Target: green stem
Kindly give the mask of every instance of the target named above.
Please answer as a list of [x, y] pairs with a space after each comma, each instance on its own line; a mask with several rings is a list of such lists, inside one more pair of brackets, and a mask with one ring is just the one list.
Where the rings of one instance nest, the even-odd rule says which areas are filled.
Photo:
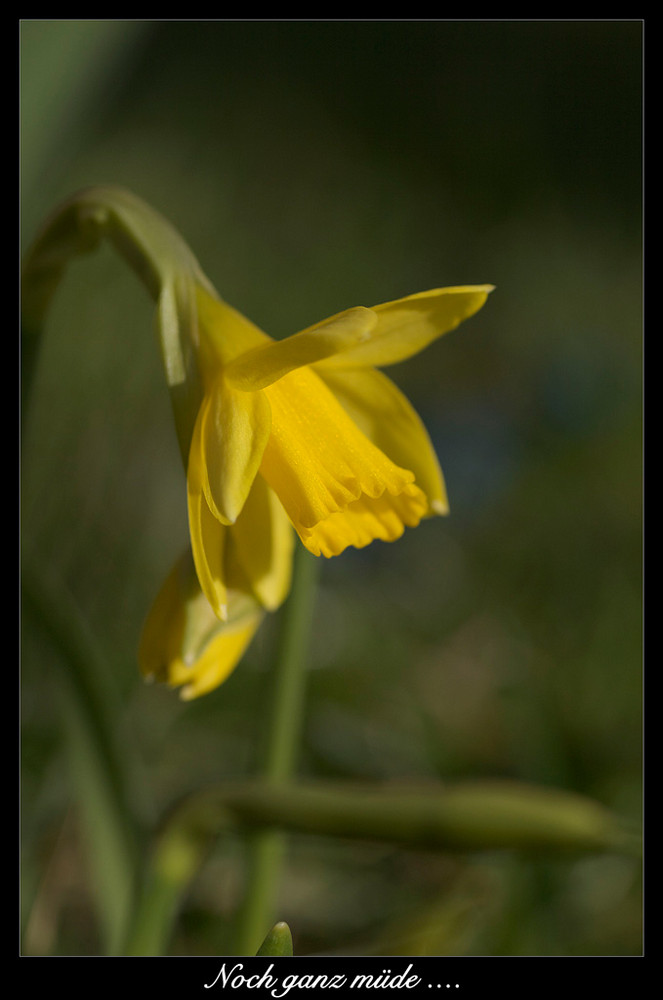
[[48, 311], [67, 268], [72, 261], [95, 250], [104, 239], [110, 243], [141, 280], [157, 307], [157, 327], [166, 377], [171, 395], [182, 456], [186, 466], [190, 441], [202, 394], [195, 348], [197, 337], [196, 286], [216, 294], [189, 247], [167, 220], [140, 199], [117, 186], [93, 186], [79, 192], [55, 209], [26, 253], [21, 272], [21, 370], [23, 407], [27, 404], [34, 377], [39, 347]]
[[[221, 830], [231, 821], [242, 827], [278, 826], [282, 830], [309, 835], [389, 843], [409, 849], [456, 852], [511, 850], [554, 853], [611, 851], [639, 858], [641, 837], [636, 829], [596, 801], [568, 791], [504, 780], [448, 784], [424, 783], [419, 787], [364, 783], [299, 782], [279, 787], [258, 782], [224, 786], [200, 796], [196, 813], [215, 818]], [[193, 802], [187, 804], [193, 814]]]
[[268, 732], [264, 750], [262, 773], [267, 780], [275, 784], [287, 781], [292, 774], [302, 728], [305, 693], [305, 663], [308, 652], [317, 578], [320, 562], [301, 546], [297, 546], [294, 557], [292, 590], [284, 609], [272, 683], [273, 688]]
[[[288, 783], [294, 771], [302, 727], [305, 690], [305, 666], [314, 604], [319, 562], [299, 545], [295, 553], [292, 590], [282, 614], [281, 630], [269, 698], [270, 712], [260, 771], [261, 775], [268, 787], [282, 787]], [[248, 852], [249, 872], [244, 904], [239, 916], [237, 947], [238, 955], [254, 955], [274, 922], [275, 908], [286, 844], [284, 832], [268, 827], [249, 834]]]

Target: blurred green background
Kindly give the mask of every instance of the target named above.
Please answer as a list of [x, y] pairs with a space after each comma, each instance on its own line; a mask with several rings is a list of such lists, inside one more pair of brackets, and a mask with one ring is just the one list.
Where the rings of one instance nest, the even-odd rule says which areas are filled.
[[[324, 563], [313, 636], [301, 775], [409, 782], [503, 776], [586, 793], [637, 823], [641, 806], [641, 451], [642, 308], [641, 213], [642, 24], [637, 21], [213, 21], [28, 20], [21, 22], [21, 225], [24, 250], [53, 206], [85, 184], [124, 184], [167, 216], [187, 240], [221, 295], [273, 336], [284, 336], [347, 307], [377, 303], [436, 286], [490, 282], [498, 287], [481, 313], [418, 357], [388, 371], [421, 413], [435, 442], [447, 479], [452, 513], [409, 532], [395, 545], [378, 544]], [[71, 266], [50, 314], [31, 406], [23, 426], [22, 543], [25, 560], [66, 588], [88, 624], [116, 703], [114, 722], [131, 765], [135, 817], [147, 832], [175, 797], [205, 782], [251, 773], [275, 628], [270, 619], [233, 676], [218, 691], [190, 705], [139, 680], [135, 655], [140, 625], [158, 586], [187, 539], [185, 485], [153, 325], [152, 303], [124, 263], [106, 247]], [[529, 858], [498, 854], [452, 857], [292, 837], [279, 914], [292, 925], [296, 953], [484, 955], [632, 955], [641, 953], [639, 865], [625, 857]], [[25, 954], [96, 954], [101, 949], [88, 861], [58, 695], [63, 667], [52, 644], [25, 610], [22, 648], [22, 949]], [[220, 842], [186, 896], [171, 954], [224, 954], [242, 890], [241, 843]]]

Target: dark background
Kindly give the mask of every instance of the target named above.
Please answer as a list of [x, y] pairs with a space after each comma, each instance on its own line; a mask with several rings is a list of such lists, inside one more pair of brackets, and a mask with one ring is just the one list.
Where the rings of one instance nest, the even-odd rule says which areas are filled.
[[[637, 822], [640, 815], [641, 737], [642, 270], [641, 233], [642, 22], [634, 21], [25, 21], [21, 23], [21, 227], [25, 247], [48, 211], [79, 188], [99, 181], [123, 184], [164, 213], [182, 233], [222, 296], [273, 336], [286, 336], [344, 308], [377, 303], [436, 286], [490, 282], [498, 286], [482, 312], [423, 354], [389, 371], [426, 420], [445, 471], [452, 511], [389, 545], [378, 544], [324, 563], [311, 653], [307, 716], [299, 770], [303, 775], [416, 781], [501, 776], [580, 791]], [[207, 781], [251, 773], [275, 626], [269, 621], [232, 677], [218, 691], [192, 704], [139, 681], [135, 653], [140, 625], [161, 580], [187, 539], [185, 484], [153, 327], [152, 305], [124, 263], [106, 247], [71, 266], [50, 314], [32, 406], [23, 427], [22, 543], [24, 559], [64, 582], [90, 626], [120, 706], [118, 717], [136, 780], [136, 817], [147, 829], [177, 795]], [[281, 903], [299, 953], [450, 955], [635, 955], [641, 951], [638, 863], [612, 855], [559, 860], [498, 855], [430, 856], [377, 847], [293, 838]], [[56, 694], [61, 663], [26, 613], [22, 652], [23, 953], [95, 955], [99, 947], [84, 846]], [[171, 953], [222, 955], [241, 891], [240, 844], [220, 843], [186, 897]]]

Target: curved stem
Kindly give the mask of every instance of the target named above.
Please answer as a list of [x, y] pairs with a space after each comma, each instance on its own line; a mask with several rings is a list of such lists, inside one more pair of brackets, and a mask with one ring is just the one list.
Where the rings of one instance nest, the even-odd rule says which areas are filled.
[[[271, 681], [268, 703], [270, 711], [260, 770], [260, 774], [268, 787], [282, 787], [287, 784], [294, 771], [302, 727], [305, 690], [305, 665], [314, 604], [319, 561], [299, 545], [295, 553], [291, 594], [284, 608], [275, 665]], [[249, 870], [245, 901], [239, 916], [237, 936], [237, 953], [252, 956], [274, 922], [275, 906], [285, 849], [285, 836], [282, 831], [268, 827], [250, 833], [248, 847]]]
[[140, 279], [157, 306], [157, 328], [166, 377], [171, 395], [180, 447], [185, 465], [194, 424], [202, 396], [195, 346], [197, 335], [196, 286], [215, 292], [188, 245], [166, 219], [140, 199], [120, 187], [108, 185], [85, 188], [58, 207], [46, 222], [25, 256], [21, 272], [21, 369], [23, 406], [27, 406], [46, 315], [70, 261], [96, 249], [103, 239], [108, 240]]

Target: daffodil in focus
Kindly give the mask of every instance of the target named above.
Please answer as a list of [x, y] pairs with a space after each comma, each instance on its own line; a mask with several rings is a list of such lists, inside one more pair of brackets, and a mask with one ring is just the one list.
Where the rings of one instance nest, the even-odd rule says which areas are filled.
[[227, 530], [232, 533], [244, 518], [243, 540], [257, 558], [260, 545], [248, 535], [261, 530], [257, 515], [244, 511], [257, 487], [270, 498], [271, 515], [277, 523], [281, 507], [303, 543], [315, 555], [336, 556], [349, 546], [360, 548], [377, 539], [393, 541], [424, 518], [448, 512], [448, 502], [442, 472], [425, 427], [407, 399], [378, 368], [407, 359], [475, 313], [485, 303], [492, 285], [439, 288], [369, 308], [357, 306], [283, 340], [275, 342], [208, 288], [196, 287], [198, 351], [203, 397], [193, 432], [187, 472], [189, 520], [192, 552], [200, 584], [217, 616], [224, 618], [229, 580], [224, 576], [223, 555]]
[[143, 673], [181, 687], [185, 697], [195, 697], [225, 680], [249, 644], [265, 612], [278, 609], [291, 588], [294, 530], [310, 553], [331, 558], [351, 546], [361, 548], [376, 540], [393, 541], [424, 518], [448, 512], [443, 475], [425, 427], [407, 399], [380, 369], [411, 357], [483, 307], [492, 285], [463, 286], [435, 289], [368, 308], [352, 308], [277, 342], [220, 298], [185, 241], [166, 219], [132, 193], [112, 185], [83, 190], [61, 205], [44, 226], [27, 257], [22, 274], [22, 334], [25, 357], [34, 351], [48, 308], [69, 258], [92, 251], [105, 236], [127, 260], [156, 302], [156, 324], [182, 458], [186, 466], [190, 551], [171, 572], [148, 615], [139, 654]]
[[393, 541], [424, 518], [449, 511], [442, 471], [425, 427], [408, 400], [378, 367], [405, 360], [479, 310], [493, 287], [488, 285], [437, 289], [373, 307], [349, 309], [282, 341], [274, 341], [216, 295], [211, 285], [195, 283], [194, 341], [202, 393], [189, 447], [187, 486], [191, 552], [171, 573], [151, 609], [142, 636], [139, 657], [142, 673], [181, 688], [182, 697], [193, 698], [221, 684], [237, 664], [258, 628], [265, 612], [276, 610], [288, 595], [292, 564], [293, 526], [306, 548], [316, 556], [336, 556], [349, 546], [361, 548], [376, 540]]

